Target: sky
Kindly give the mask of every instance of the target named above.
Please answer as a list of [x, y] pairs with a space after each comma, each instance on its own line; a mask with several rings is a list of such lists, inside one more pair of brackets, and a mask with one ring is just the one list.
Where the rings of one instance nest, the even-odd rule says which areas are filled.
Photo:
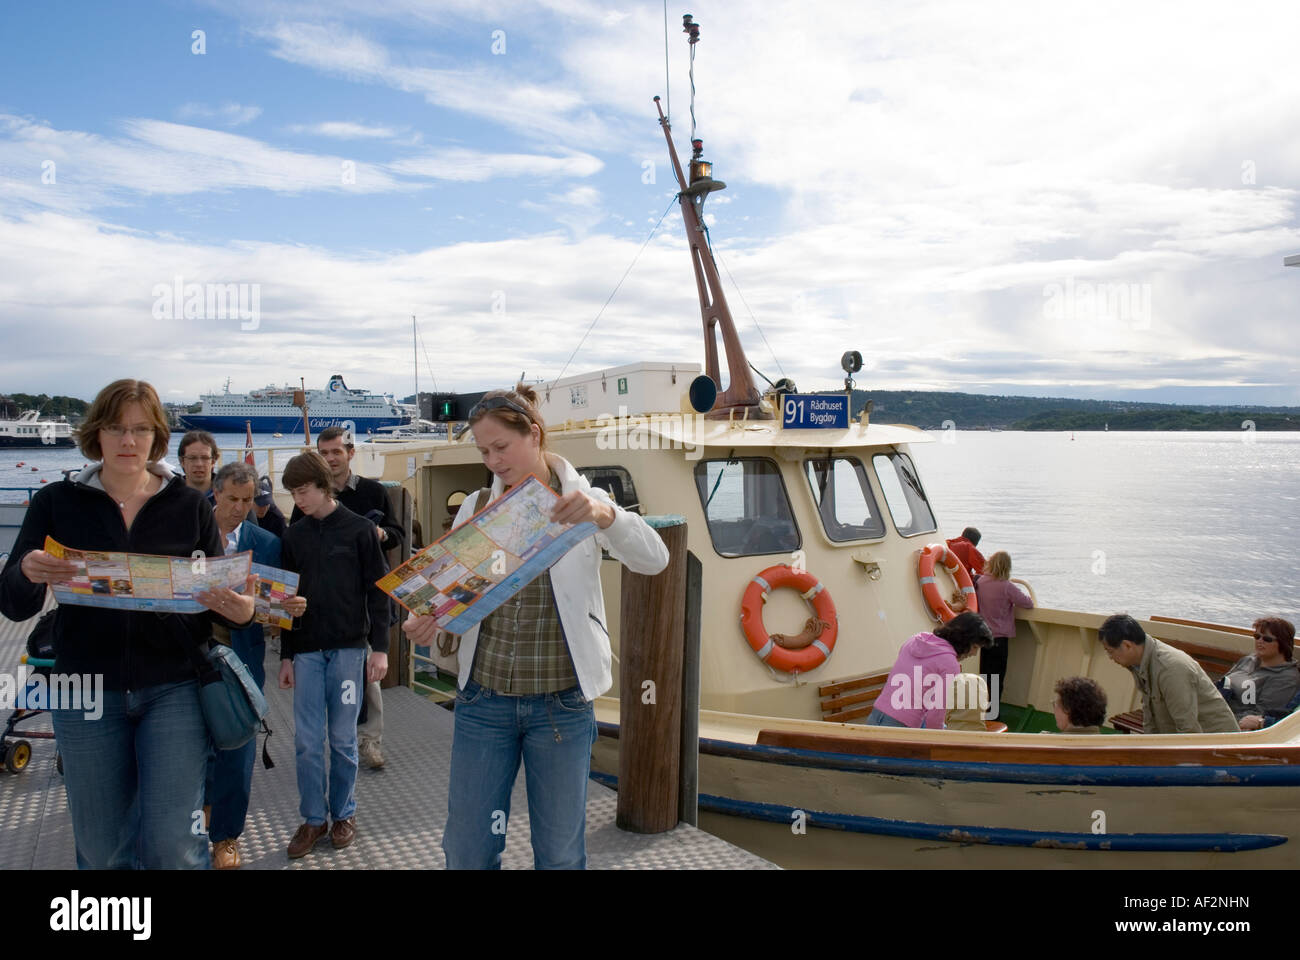
[[114, 377], [143, 377], [171, 401], [292, 381], [320, 387], [337, 372], [353, 387], [410, 395], [418, 352], [421, 389], [471, 391], [647, 360], [703, 363], [701, 319], [672, 172], [652, 97], [665, 96], [679, 152], [689, 153], [691, 91], [683, 12], [702, 25], [694, 60], [696, 131], [726, 188], [704, 207], [733, 316], [752, 363], [768, 377], [789, 376], [805, 391], [840, 386], [843, 351], [863, 352], [858, 387], [1205, 403], [1300, 405], [1300, 269], [1282, 263], [1300, 250], [1300, 99], [1294, 93], [1300, 3], [703, 2], [667, 9], [667, 79], [664, 3], [573, 0], [356, 0], [8, 4], [0, 32], [0, 391], [91, 396]]

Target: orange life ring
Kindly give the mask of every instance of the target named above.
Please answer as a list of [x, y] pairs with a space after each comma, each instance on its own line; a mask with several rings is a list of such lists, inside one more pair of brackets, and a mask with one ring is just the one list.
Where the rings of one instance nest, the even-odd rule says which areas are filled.
[[[746, 639], [761, 660], [773, 667], [794, 674], [811, 671], [826, 661], [834, 649], [838, 629], [836, 609], [828, 591], [815, 576], [783, 564], [766, 568], [751, 580], [743, 593], [741, 623]], [[762, 611], [769, 592], [780, 587], [793, 587], [812, 606], [814, 613], [799, 636], [769, 635], [762, 618]]]
[[956, 582], [966, 599], [967, 611], [978, 612], [978, 602], [971, 576], [963, 564], [944, 543], [932, 543], [922, 549], [919, 561], [919, 576], [923, 594], [931, 610], [945, 624], [957, 615], [940, 592], [935, 576], [935, 563], [940, 561]]

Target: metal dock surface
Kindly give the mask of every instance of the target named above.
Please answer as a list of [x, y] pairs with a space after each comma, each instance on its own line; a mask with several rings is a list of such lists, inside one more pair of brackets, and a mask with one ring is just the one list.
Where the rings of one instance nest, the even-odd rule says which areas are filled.
[[[240, 847], [245, 869], [265, 870], [400, 869], [444, 868], [441, 837], [445, 822], [453, 714], [402, 686], [384, 690], [384, 752], [387, 763], [381, 770], [360, 769], [357, 786], [357, 839], [352, 846], [337, 852], [326, 842], [298, 861], [289, 861], [284, 848], [300, 822], [294, 760], [291, 691], [280, 690], [274, 681], [279, 663], [268, 658], [266, 690], [273, 770], [264, 769], [259, 756], [254, 773], [250, 808]], [[32, 740], [33, 756], [27, 769], [15, 775], [0, 770], [0, 869], [72, 869], [77, 864], [62, 778], [55, 769], [55, 742]], [[615, 828], [617, 793], [593, 781], [588, 784], [587, 847], [589, 869], [778, 869], [775, 865], [711, 835], [682, 823], [666, 834], [642, 835]], [[532, 862], [523, 769], [514, 787], [503, 867], [530, 870]], [[29, 626], [0, 619], [0, 671], [16, 675]], [[18, 729], [50, 729], [50, 717], [44, 714]]]

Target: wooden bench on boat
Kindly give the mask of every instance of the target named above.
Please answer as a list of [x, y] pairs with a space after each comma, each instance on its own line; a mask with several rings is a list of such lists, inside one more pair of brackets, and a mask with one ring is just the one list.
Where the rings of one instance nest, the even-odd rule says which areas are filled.
[[[1156, 636], [1156, 638], [1189, 654], [1205, 672], [1211, 681], [1217, 683], [1243, 655], [1238, 652], [1210, 646]], [[1140, 734], [1144, 731], [1141, 708], [1109, 717], [1110, 723], [1119, 732]], [[1220, 632], [1253, 637], [1253, 631], [1245, 628], [1229, 627], [1189, 620], [1157, 616], [1151, 616], [1152, 621], [1209, 628]]]
[[[819, 686], [819, 693], [824, 722], [847, 722], [868, 716], [874, 707], [875, 702], [884, 690], [889, 673], [877, 673], [848, 678]], [[985, 725], [989, 732], [1004, 732], [1008, 729], [1004, 722], [992, 720], [984, 720]]]

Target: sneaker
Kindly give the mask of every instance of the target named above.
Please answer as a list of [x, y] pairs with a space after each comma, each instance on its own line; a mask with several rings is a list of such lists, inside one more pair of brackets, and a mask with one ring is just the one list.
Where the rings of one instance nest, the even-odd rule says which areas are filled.
[[327, 824], [312, 825], [304, 822], [297, 830], [288, 845], [287, 852], [290, 859], [297, 859], [302, 857], [312, 850], [316, 843], [325, 837], [329, 830]]
[[212, 865], [214, 869], [238, 869], [242, 864], [239, 853], [237, 838], [230, 838], [213, 844], [212, 855]]
[[359, 741], [359, 758], [369, 769], [377, 769], [383, 767], [385, 761], [378, 741], [371, 739]]
[[334, 821], [330, 829], [330, 839], [334, 849], [341, 849], [351, 844], [356, 837], [355, 817]]

